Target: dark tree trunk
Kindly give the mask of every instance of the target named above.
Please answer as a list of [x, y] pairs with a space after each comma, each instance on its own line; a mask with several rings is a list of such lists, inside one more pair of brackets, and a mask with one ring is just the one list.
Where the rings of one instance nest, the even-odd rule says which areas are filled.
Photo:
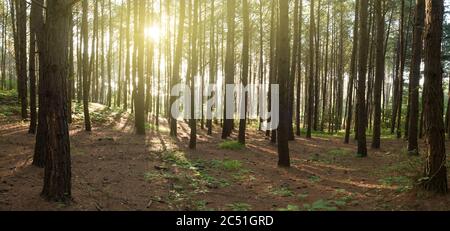
[[413, 155], [419, 155], [418, 138], [418, 132], [419, 110], [419, 91], [420, 77], [421, 75], [420, 70], [420, 66], [422, 58], [423, 42], [423, 28], [424, 24], [425, 4], [425, 0], [416, 0], [415, 20], [413, 40], [413, 44], [412, 46], [413, 52], [411, 61], [410, 78], [410, 105], [409, 118], [408, 125], [409, 123], [408, 136], [408, 152]]
[[368, 47], [369, 37], [367, 25], [368, 17], [368, 0], [361, 0], [360, 11], [360, 20], [359, 25], [360, 29], [359, 34], [359, 52], [358, 91], [357, 89], [358, 97], [358, 108], [359, 106], [358, 115], [358, 156], [362, 157], [366, 157], [367, 155], [366, 132], [367, 118], [365, 107], [366, 103], [365, 101], [367, 65], [368, 53]]
[[427, 190], [444, 194], [448, 192], [447, 172], [446, 163], [445, 134], [443, 119], [443, 100], [442, 77], [441, 50], [441, 46], [443, 33], [442, 28], [443, 20], [444, 4], [442, 0], [426, 0], [425, 35], [425, 58], [424, 109], [424, 126], [427, 151], [427, 158], [424, 175], [426, 179], [423, 183], [423, 187]]
[[[301, 104], [302, 82], [302, 40], [300, 39], [297, 42], [299, 47], [297, 49], [298, 65], [296, 77], [297, 81], [297, 88], [296, 99], [297, 97], [296, 106], [296, 135], [299, 136], [301, 135], [301, 129], [300, 125], [301, 121]], [[300, 4], [298, 16], [298, 37], [299, 39], [303, 33], [302, 31], [303, 19], [303, 1], [299, 0]]]
[[88, 20], [88, 0], [83, 0], [82, 5], [82, 9], [83, 13], [82, 18], [82, 25], [83, 47], [83, 101], [84, 121], [85, 129], [88, 133], [92, 130], [89, 111], [89, 105], [90, 83], [89, 78], [90, 74], [89, 53], [88, 48], [89, 50], [89, 43]]
[[307, 114], [307, 131], [306, 138], [310, 139], [312, 136], [313, 117], [314, 105], [314, 67], [315, 69], [314, 62], [314, 34], [315, 30], [314, 7], [314, 0], [311, 0], [310, 5], [310, 14], [309, 47], [309, 64], [308, 62], [309, 67], [308, 90], [308, 94], [307, 99], [308, 97]]
[[384, 44], [385, 22], [384, 15], [382, 11], [382, 1], [375, 1], [375, 8], [376, 26], [377, 30], [376, 35], [376, 69], [374, 89], [374, 116], [373, 135], [372, 148], [379, 149], [381, 142], [380, 138], [381, 134], [381, 102], [382, 84], [384, 79], [385, 69]]
[[65, 85], [68, 75], [66, 66], [67, 64], [68, 40], [69, 15], [72, 11], [68, 1], [52, 0], [48, 0], [47, 4], [46, 37], [46, 41], [51, 41], [52, 45], [47, 47], [45, 58], [45, 77], [48, 84], [45, 96], [46, 118], [49, 122], [47, 125], [48, 129], [46, 151], [47, 150], [44, 178], [44, 184], [42, 192], [42, 196], [47, 199], [53, 201], [68, 201], [71, 197], [71, 166], [70, 151], [69, 132], [66, 114], [67, 103], [65, 99], [66, 86]]
[[[42, 7], [35, 7], [31, 14], [33, 15], [35, 14], [33, 22], [33, 27], [36, 28], [35, 33], [38, 49], [39, 59], [39, 71], [38, 94], [38, 101], [39, 105], [38, 114], [38, 122], [36, 136], [36, 140], [32, 165], [34, 166], [43, 168], [45, 165], [46, 151], [47, 123], [46, 116], [45, 97], [45, 93], [47, 86], [46, 78], [44, 78], [44, 59], [46, 50], [45, 49], [45, 41], [43, 11]], [[33, 4], [42, 4], [43, 0], [36, 0]]]
[[[226, 59], [225, 68], [225, 84], [233, 84], [234, 82], [235, 66], [234, 68], [235, 60], [234, 42], [235, 38], [235, 7], [236, 5], [235, 0], [230, 0], [226, 2], [227, 10], [227, 28], [228, 26], [227, 37]], [[222, 139], [226, 139], [231, 135], [233, 127], [233, 119], [227, 118], [227, 111], [226, 107], [227, 97], [233, 97], [229, 96], [225, 93], [224, 106], [225, 107], [224, 114], [224, 123], [222, 135]]]
[[35, 2], [31, 4], [30, 19], [29, 27], [30, 29], [30, 34], [29, 57], [29, 66], [30, 88], [30, 121], [29, 134], [35, 134], [36, 132], [37, 119], [36, 96], [36, 61], [35, 57], [36, 51], [36, 28], [32, 27], [36, 25], [35, 21], [36, 17], [40, 17], [36, 8], [38, 7]]
[[289, 5], [287, 0], [279, 0], [279, 15], [280, 19], [277, 39], [278, 43], [278, 56], [278, 79], [280, 86], [280, 97], [279, 101], [280, 105], [279, 116], [278, 139], [278, 153], [279, 157], [278, 166], [283, 167], [290, 167], [289, 146], [288, 140], [289, 138], [289, 99], [290, 92], [282, 89], [289, 89], [289, 63], [289, 47]]

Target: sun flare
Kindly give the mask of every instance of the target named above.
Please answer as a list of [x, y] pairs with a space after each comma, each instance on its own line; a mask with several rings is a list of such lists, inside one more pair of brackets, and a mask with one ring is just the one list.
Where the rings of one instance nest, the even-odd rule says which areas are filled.
[[155, 42], [158, 42], [161, 36], [161, 31], [159, 27], [155, 26], [147, 26], [144, 31], [146, 40], [147, 39], [149, 39]]

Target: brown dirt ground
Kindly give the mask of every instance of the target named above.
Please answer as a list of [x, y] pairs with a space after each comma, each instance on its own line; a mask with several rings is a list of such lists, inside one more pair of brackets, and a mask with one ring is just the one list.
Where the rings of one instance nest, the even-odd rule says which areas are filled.
[[[35, 137], [27, 134], [27, 123], [16, 120], [0, 121], [0, 210], [79, 210], [83, 211], [138, 210], [276, 210], [284, 209], [297, 210], [357, 210], [450, 210], [450, 196], [432, 195], [414, 187], [414, 178], [420, 171], [421, 159], [408, 157], [404, 152], [405, 141], [384, 139], [381, 150], [370, 150], [369, 158], [355, 158], [356, 144], [345, 145], [339, 137], [315, 138], [311, 140], [300, 138], [290, 144], [292, 164], [290, 169], [278, 168], [276, 147], [270, 144], [260, 132], [249, 130], [247, 147], [239, 150], [226, 150], [219, 148], [220, 130], [216, 129], [213, 136], [207, 136], [204, 130], [199, 130], [197, 151], [187, 149], [189, 128], [184, 124], [180, 124], [178, 141], [169, 137], [166, 123], [162, 121], [158, 132], [150, 125], [146, 136], [134, 136], [133, 121], [127, 113], [114, 112], [106, 119], [94, 123], [94, 131], [88, 134], [82, 130], [82, 120], [78, 118], [71, 127], [72, 181], [73, 202], [69, 204], [47, 202], [39, 196], [43, 181], [43, 170], [30, 166]], [[97, 104], [95, 111], [107, 110]]]

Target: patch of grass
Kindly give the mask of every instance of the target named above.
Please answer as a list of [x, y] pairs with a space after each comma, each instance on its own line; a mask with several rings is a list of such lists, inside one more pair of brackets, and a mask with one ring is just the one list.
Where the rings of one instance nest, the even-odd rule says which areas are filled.
[[198, 174], [201, 179], [202, 180], [206, 182], [206, 184], [210, 186], [211, 187], [223, 188], [229, 186], [230, 186], [230, 184], [227, 180], [223, 179], [218, 179], [212, 176], [211, 176], [204, 172], [200, 171], [199, 172]]
[[294, 196], [294, 193], [287, 187], [281, 187], [279, 188], [274, 188], [271, 190], [271, 194], [276, 195], [274, 196], [286, 197], [290, 197]]
[[408, 184], [410, 181], [407, 177], [401, 176], [397, 176], [393, 177], [387, 177], [379, 180], [380, 183], [386, 186], [399, 185], [399, 184], [402, 185]]
[[287, 207], [285, 208], [280, 208], [276, 210], [278, 211], [300, 211], [300, 210], [299, 206], [295, 205], [287, 205]]
[[230, 210], [235, 211], [247, 211], [251, 210], [251, 206], [249, 204], [245, 203], [236, 202], [238, 203], [227, 204], [227, 206]]
[[174, 164], [180, 167], [185, 169], [189, 169], [196, 170], [196, 168], [192, 163], [192, 162], [187, 159], [185, 153], [181, 151], [167, 151], [162, 154], [162, 156], [163, 160], [172, 164]]
[[144, 180], [147, 181], [151, 181], [157, 178], [161, 177], [162, 176], [158, 173], [154, 172], [148, 172], [144, 173]]
[[316, 201], [312, 204], [304, 204], [303, 208], [304, 207], [307, 211], [336, 211], [337, 209], [337, 207], [333, 206], [334, 205], [330, 202], [322, 199], [317, 201]]
[[317, 183], [322, 181], [322, 179], [318, 176], [314, 175], [308, 178], [311, 183]]
[[298, 194], [297, 197], [298, 199], [302, 201], [309, 197], [309, 194], [307, 193], [300, 193], [302, 194]]
[[241, 150], [245, 148], [245, 145], [242, 144], [236, 141], [225, 141], [219, 144], [219, 148], [225, 150], [229, 150], [236, 151]]
[[195, 210], [202, 211], [206, 211], [207, 209], [207, 202], [203, 200], [198, 200], [200, 201], [194, 201], [194, 204]]
[[396, 176], [394, 177], [387, 177], [379, 180], [380, 183], [385, 186], [396, 186], [395, 192], [400, 193], [406, 192], [412, 189], [413, 188], [412, 184], [412, 180], [407, 177], [403, 176]]
[[211, 163], [213, 167], [220, 168], [224, 170], [231, 171], [236, 171], [241, 169], [242, 167], [242, 163], [238, 160], [232, 160], [226, 159], [224, 160], [212, 160]]
[[245, 179], [254, 180], [255, 180], [254, 176], [250, 175], [249, 173], [250, 171], [246, 169], [242, 169], [237, 172], [233, 174], [232, 175], [233, 179], [236, 181], [244, 181]]

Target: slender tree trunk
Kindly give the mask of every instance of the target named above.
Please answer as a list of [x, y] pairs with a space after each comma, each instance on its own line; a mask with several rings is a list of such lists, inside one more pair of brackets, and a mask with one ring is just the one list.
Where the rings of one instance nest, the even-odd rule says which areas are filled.
[[[279, 44], [277, 53], [278, 61], [278, 80], [280, 85], [280, 89], [289, 89], [289, 63], [289, 47], [289, 7], [288, 0], [279, 0], [279, 13], [280, 19], [277, 40]], [[288, 142], [289, 138], [289, 124], [288, 126], [289, 118], [289, 92], [284, 90], [280, 91], [280, 106], [279, 117], [280, 121], [278, 129], [278, 153], [279, 157], [278, 166], [283, 167], [290, 167], [289, 146]]]
[[376, 69], [374, 91], [374, 116], [373, 135], [372, 148], [379, 149], [381, 141], [380, 139], [381, 133], [381, 101], [382, 85], [384, 77], [385, 71], [384, 43], [385, 19], [382, 10], [382, 1], [375, 1], [375, 12], [377, 33], [376, 34]]
[[112, 38], [113, 40], [113, 32], [112, 13], [112, 0], [109, 0], [108, 4], [109, 12], [109, 32], [108, 36], [110, 39], [108, 48], [107, 61], [108, 80], [107, 99], [107, 106], [110, 108], [112, 105], [112, 75], [113, 50], [112, 52], [113, 43]]
[[[235, 0], [230, 0], [226, 2], [227, 12], [227, 25], [228, 29], [227, 34], [226, 62], [225, 67], [225, 84], [234, 84], [234, 80], [235, 68], [234, 66], [235, 62], [235, 53], [234, 49], [235, 41], [234, 43], [235, 37], [235, 7], [236, 5]], [[222, 139], [226, 139], [231, 135], [233, 127], [233, 123], [234, 123], [232, 118], [228, 118], [227, 114], [232, 114], [228, 112], [226, 107], [227, 101], [234, 96], [230, 96], [225, 93], [224, 104], [224, 125], [222, 135]]]
[[359, 106], [358, 115], [358, 156], [363, 157], [367, 157], [366, 131], [367, 117], [365, 107], [366, 79], [367, 69], [368, 47], [369, 38], [368, 37], [368, 30], [367, 26], [368, 16], [368, 0], [360, 0], [360, 20], [359, 25], [360, 29], [359, 34], [359, 52], [358, 91], [357, 89], [358, 97], [358, 108]]
[[398, 75], [399, 87], [398, 91], [397, 116], [397, 138], [401, 138], [402, 131], [401, 130], [402, 107], [403, 95], [404, 72], [406, 56], [405, 58], [406, 53], [405, 50], [406, 49], [405, 42], [406, 41], [405, 36], [405, 24], [406, 26], [404, 12], [405, 4], [405, 0], [401, 0], [401, 12], [400, 33], [400, 57], [399, 55], [400, 61], [400, 67]]
[[36, 96], [36, 61], [35, 57], [36, 51], [36, 28], [32, 27], [36, 25], [35, 21], [37, 16], [40, 17], [36, 8], [38, 7], [35, 2], [31, 4], [30, 19], [29, 25], [30, 33], [29, 58], [29, 62], [30, 92], [30, 121], [29, 134], [35, 134], [36, 132], [37, 119]]
[[360, 0], [356, 0], [355, 5], [355, 17], [353, 31], [353, 43], [351, 59], [350, 64], [350, 75], [348, 91], [347, 98], [348, 105], [347, 106], [347, 112], [346, 125], [344, 143], [348, 144], [350, 140], [351, 127], [352, 123], [353, 109], [353, 97], [354, 83], [357, 78], [357, 62], [358, 50], [359, 34], [358, 30], [359, 18], [359, 14]]
[[[210, 49], [209, 72], [209, 79], [210, 84], [216, 84], [217, 80], [216, 79], [216, 59], [215, 38], [215, 0], [210, 1], [211, 5], [211, 9], [210, 7], [211, 12], [210, 17], [210, 42], [209, 40], [210, 45]], [[207, 126], [208, 130], [207, 134], [212, 135], [213, 124], [212, 123], [212, 112], [213, 108], [210, 108], [208, 104], [207, 113]], [[211, 101], [212, 98], [207, 99]]]
[[[297, 48], [298, 52], [297, 57], [298, 55], [298, 68], [296, 77], [297, 79], [297, 92], [296, 96], [297, 100], [296, 105], [296, 135], [299, 136], [301, 135], [301, 129], [300, 125], [301, 121], [301, 109], [302, 77], [302, 45], [302, 41], [300, 38], [297, 42], [299, 47]], [[299, 12], [298, 19], [298, 34], [299, 39], [303, 34], [302, 30], [303, 20], [303, 1], [300, 0]]]
[[307, 118], [307, 132], [306, 136], [308, 139], [312, 138], [313, 115], [314, 105], [314, 92], [313, 94], [314, 88], [314, 44], [315, 20], [314, 13], [314, 0], [311, 0], [310, 5], [310, 14], [309, 47], [309, 68], [308, 91], [308, 95]]
[[418, 138], [418, 132], [419, 110], [419, 91], [420, 77], [421, 75], [420, 70], [420, 66], [422, 58], [423, 42], [423, 28], [424, 24], [425, 4], [425, 0], [416, 0], [415, 19], [413, 41], [414, 39], [412, 47], [413, 51], [411, 60], [410, 77], [410, 105], [409, 118], [408, 125], [409, 123], [408, 142], [408, 152], [413, 155], [419, 155]]
[[89, 78], [90, 74], [89, 53], [89, 43], [88, 20], [88, 0], [83, 0], [82, 5], [82, 9], [83, 13], [82, 18], [82, 25], [83, 47], [83, 98], [84, 118], [85, 129], [88, 133], [92, 130], [89, 111], [89, 106], [90, 84]]
[[[242, 0], [243, 24], [243, 37], [242, 60], [242, 72], [241, 81], [244, 89], [247, 88], [249, 75], [249, 61], [250, 29], [250, 20], [249, 5], [247, 0]], [[243, 96], [243, 107], [240, 108], [240, 117], [239, 132], [238, 139], [240, 144], [245, 144], [246, 122], [248, 121], [246, 120], [248, 101], [248, 94], [246, 90]]]
[[[198, 67], [197, 40], [198, 26], [199, 0], [194, 0], [193, 24], [192, 33], [192, 42], [191, 46], [192, 48], [191, 53], [192, 51], [192, 64], [191, 68], [192, 68], [190, 77], [191, 85], [191, 110], [190, 108], [191, 116], [189, 122], [191, 130], [190, 133], [190, 138], [189, 149], [196, 149], [197, 141], [197, 121], [195, 117], [196, 116], [195, 107], [195, 85], [198, 72]], [[234, 11], [234, 5], [233, 8]], [[233, 1], [234, 4], [234, 0]]]
[[[43, 168], [45, 165], [46, 154], [47, 132], [48, 128], [47, 128], [45, 96], [46, 89], [48, 85], [46, 81], [48, 79], [44, 77], [44, 72], [45, 68], [44, 63], [45, 52], [47, 52], [45, 47], [46, 47], [44, 28], [43, 9], [39, 7], [35, 7], [32, 12], [33, 18], [32, 22], [35, 29], [36, 27], [35, 33], [38, 49], [39, 59], [38, 57], [39, 69], [38, 96], [38, 101], [39, 105], [38, 112], [38, 122], [36, 136], [36, 140], [32, 165], [34, 166]], [[36, 0], [33, 4], [42, 4], [43, 0]]]
[[[175, 53], [173, 68], [173, 72], [172, 87], [173, 87], [178, 84], [180, 84], [180, 68], [182, 60], [183, 39], [184, 33], [185, 10], [185, 0], [180, 0], [180, 10], [179, 15], [178, 32]], [[179, 118], [172, 118], [171, 123], [171, 127], [170, 134], [173, 138], [177, 136], [177, 119]], [[170, 101], [170, 105], [174, 106], [173, 105], [177, 97], [171, 96]]]

